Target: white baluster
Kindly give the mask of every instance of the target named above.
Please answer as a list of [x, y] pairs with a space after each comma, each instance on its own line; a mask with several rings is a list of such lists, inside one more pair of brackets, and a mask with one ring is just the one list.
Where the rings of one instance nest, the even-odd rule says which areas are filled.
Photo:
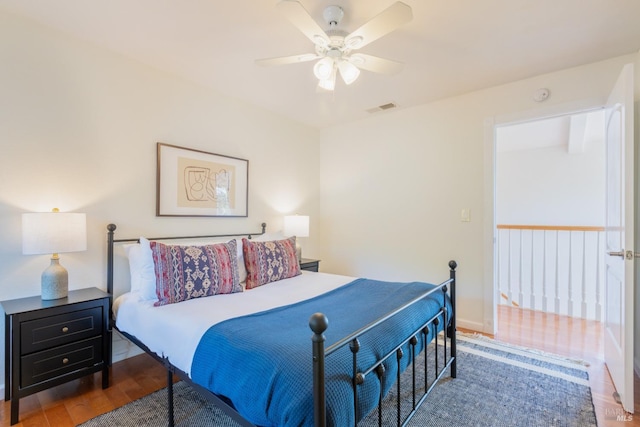
[[581, 313], [581, 317], [586, 319], [587, 315], [587, 303], [586, 298], [587, 300], [586, 291], [586, 231], [582, 231], [582, 248], [583, 252], [582, 263], [582, 292]]
[[534, 230], [531, 230], [531, 251], [530, 264], [531, 278], [530, 282], [531, 288], [531, 293], [530, 308], [534, 310], [536, 309], [536, 305], [534, 275], [534, 271], [535, 273], [534, 266]]
[[523, 307], [523, 284], [524, 280], [523, 277], [523, 231], [519, 230], [519, 269], [519, 287], [518, 302], [520, 307]]
[[560, 303], [559, 294], [559, 274], [558, 270], [559, 270], [558, 266], [559, 262], [559, 231], [556, 230], [555, 234], [556, 242], [556, 248], [555, 271], [555, 306], [554, 313], [559, 314]]
[[511, 270], [511, 266], [512, 262], [511, 257], [512, 252], [511, 249], [511, 237], [512, 231], [513, 230], [509, 229], [508, 236], [508, 250], [509, 248], [508, 257], [508, 264], [507, 268], [508, 282], [508, 298], [510, 305], [513, 300], [512, 289]]
[[597, 232], [596, 262], [596, 321], [602, 321], [602, 315], [603, 309], [601, 301], [601, 291], [600, 268], [602, 260], [600, 256], [602, 251], [600, 247], [600, 239], [602, 232]]
[[568, 304], [568, 316], [573, 317], [573, 297], [572, 286], [573, 288], [572, 279], [572, 236], [573, 232], [569, 231], [569, 243], [568, 266]]
[[497, 276], [496, 278], [498, 285], [498, 291], [496, 297], [499, 305], [501, 302], [501, 296], [503, 292], [503, 286], [501, 278], [501, 255], [500, 234], [500, 229], [496, 229], [495, 250], [496, 255], [497, 253], [496, 268], [496, 272]]
[[543, 265], [542, 278], [543, 282], [542, 283], [543, 288], [542, 311], [547, 312], [548, 308], [547, 282], [546, 273], [546, 242], [547, 242], [546, 238], [547, 234], [546, 230], [543, 230]]

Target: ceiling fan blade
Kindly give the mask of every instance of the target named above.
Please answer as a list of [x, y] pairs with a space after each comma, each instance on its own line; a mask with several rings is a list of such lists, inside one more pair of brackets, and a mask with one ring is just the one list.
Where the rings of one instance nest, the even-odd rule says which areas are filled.
[[275, 66], [291, 64], [311, 61], [315, 59], [319, 58], [319, 56], [315, 54], [305, 53], [307, 54], [294, 55], [290, 56], [269, 58], [261, 59], [255, 61], [256, 65], [267, 66]]
[[356, 54], [352, 54], [348, 59], [349, 62], [361, 69], [382, 74], [386, 74], [389, 75], [398, 73], [403, 69], [404, 65], [403, 63], [370, 55], [358, 53]]
[[281, 0], [277, 5], [277, 7], [293, 25], [297, 27], [301, 32], [315, 44], [320, 44], [325, 46], [329, 44], [329, 38], [325, 32], [298, 1], [292, 0]]
[[411, 21], [413, 16], [411, 7], [402, 2], [398, 1], [347, 36], [345, 38], [345, 45], [355, 49], [362, 47], [393, 31], [399, 27]]

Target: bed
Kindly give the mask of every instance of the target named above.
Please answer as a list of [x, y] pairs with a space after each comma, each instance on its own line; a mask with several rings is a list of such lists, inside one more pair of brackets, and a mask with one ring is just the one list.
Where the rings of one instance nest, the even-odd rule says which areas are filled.
[[167, 367], [168, 403], [168, 425], [173, 426], [172, 385], [176, 374], [242, 426], [301, 425], [330, 426], [355, 425], [377, 407], [380, 426], [382, 418], [380, 402], [392, 387], [400, 387], [399, 375], [410, 367], [415, 379], [417, 355], [435, 341], [435, 357], [422, 386], [414, 380], [409, 411], [401, 410], [399, 400], [396, 409], [397, 425], [405, 425], [446, 372], [456, 377], [455, 304], [455, 261], [449, 261], [449, 278], [437, 285], [422, 282], [400, 283], [305, 271], [301, 271], [295, 257], [295, 238], [267, 236], [264, 223], [260, 232], [227, 235], [115, 239], [115, 224], [108, 225], [107, 288], [114, 295], [114, 246], [125, 246], [131, 272], [131, 288], [113, 302], [113, 327]]

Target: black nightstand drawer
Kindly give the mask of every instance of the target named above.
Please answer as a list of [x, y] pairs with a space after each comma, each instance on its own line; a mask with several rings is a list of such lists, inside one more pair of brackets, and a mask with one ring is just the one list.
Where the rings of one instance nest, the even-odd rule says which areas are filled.
[[32, 354], [21, 358], [21, 379], [20, 384], [22, 388], [30, 385], [84, 368], [92, 367], [97, 364], [103, 362], [102, 345], [102, 336], [92, 338]]
[[307, 271], [318, 272], [319, 270], [319, 264], [320, 260], [315, 259], [311, 259], [303, 258], [300, 261], [300, 269], [303, 270]]
[[102, 334], [103, 324], [102, 320], [103, 318], [102, 307], [98, 306], [93, 308], [65, 313], [60, 315], [23, 322], [20, 326], [22, 356], [23, 355], [50, 348]]

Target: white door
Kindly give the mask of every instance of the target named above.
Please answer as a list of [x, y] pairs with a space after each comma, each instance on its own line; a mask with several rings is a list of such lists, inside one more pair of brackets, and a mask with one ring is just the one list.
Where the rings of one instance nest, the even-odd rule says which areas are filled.
[[634, 283], [635, 244], [634, 240], [634, 185], [633, 94], [633, 66], [629, 63], [623, 69], [609, 97], [606, 108], [606, 214], [605, 219], [606, 227], [605, 284], [605, 314], [604, 331], [605, 361], [624, 409], [632, 413], [634, 409], [633, 383], [634, 379], [633, 367]]

